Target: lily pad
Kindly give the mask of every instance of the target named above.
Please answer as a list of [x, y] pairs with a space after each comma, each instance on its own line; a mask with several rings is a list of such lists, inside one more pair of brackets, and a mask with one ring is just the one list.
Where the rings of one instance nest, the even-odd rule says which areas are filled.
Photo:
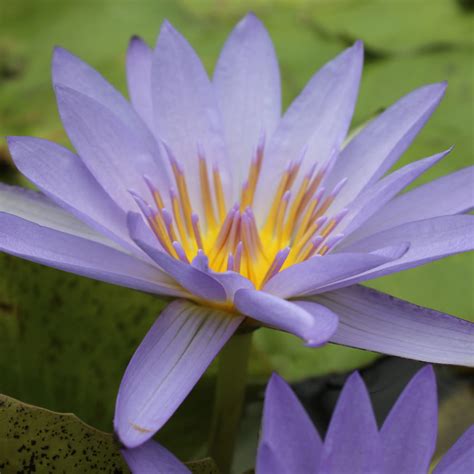
[[[59, 413], [24, 403], [0, 393], [0, 471], [5, 474], [21, 472], [65, 472], [69, 473], [104, 472], [117, 474], [130, 472], [120, 453], [120, 446], [112, 434], [100, 431], [86, 424], [75, 415], [70, 413]], [[210, 457], [185, 463], [193, 474], [220, 474], [217, 466]]]
[[356, 0], [341, 0], [334, 2], [307, 2], [305, 10], [305, 22], [312, 27], [316, 34], [348, 41], [362, 39], [377, 52], [382, 54], [405, 53], [417, 50], [421, 52], [466, 45], [473, 43], [472, 31], [474, 27], [474, 16], [454, 0], [432, 0], [428, 2], [424, 0], [401, 1], [367, 0], [363, 2]]
[[97, 430], [87, 425], [74, 415], [57, 413], [30, 405], [26, 404], [4, 395], [0, 395], [0, 471], [6, 474], [20, 472], [49, 472], [58, 471], [72, 473], [97, 472], [129, 473], [128, 469], [120, 454], [119, 447], [111, 435]]
[[115, 398], [120, 380], [128, 361], [144, 335], [165, 304], [156, 297], [82, 278], [4, 255], [0, 255], [0, 374], [0, 390], [24, 401], [58, 411], [72, 411], [86, 421], [104, 430], [110, 430]]

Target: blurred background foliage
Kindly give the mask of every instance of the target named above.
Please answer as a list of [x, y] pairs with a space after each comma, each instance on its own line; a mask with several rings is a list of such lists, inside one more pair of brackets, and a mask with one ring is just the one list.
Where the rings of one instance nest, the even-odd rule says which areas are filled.
[[[167, 18], [191, 41], [211, 73], [218, 53], [233, 25], [250, 9], [263, 20], [274, 40], [281, 67], [284, 105], [288, 105], [318, 68], [358, 38], [365, 41], [366, 59], [360, 96], [352, 126], [365, 122], [407, 92], [426, 83], [448, 80], [449, 85], [446, 98], [427, 126], [397, 166], [437, 153], [454, 144], [456, 149], [418, 181], [424, 182], [473, 163], [474, 90], [473, 63], [474, 1], [468, 0], [79, 0], [0, 0], [0, 135], [33, 135], [68, 144], [57, 113], [50, 77], [50, 63], [53, 46], [60, 45], [80, 56], [126, 94], [124, 63], [128, 39], [137, 33], [153, 45], [161, 22]], [[155, 297], [77, 277], [0, 254], [0, 392], [52, 410], [72, 412], [95, 427], [110, 431], [115, 397], [123, 370], [137, 345], [165, 303]], [[320, 349], [306, 349], [295, 337], [261, 329], [255, 333], [250, 372], [253, 384], [263, 383], [273, 369], [294, 382], [309, 377], [340, 373], [367, 365], [376, 358], [376, 354], [330, 345]], [[461, 255], [370, 283], [374, 287], [410, 301], [473, 320], [474, 257]], [[159, 437], [180, 456], [188, 459], [204, 453], [213, 393], [214, 365]], [[0, 181], [29, 186], [14, 170], [4, 139], [0, 140]], [[249, 404], [243, 429], [258, 419]], [[254, 442], [254, 436], [243, 436], [243, 451]], [[256, 389], [256, 398], [261, 397], [261, 389]]]

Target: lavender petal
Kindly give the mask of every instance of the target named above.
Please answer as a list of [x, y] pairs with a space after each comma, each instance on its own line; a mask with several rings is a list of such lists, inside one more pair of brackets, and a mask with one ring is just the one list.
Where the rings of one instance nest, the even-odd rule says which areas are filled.
[[148, 440], [162, 427], [192, 389], [219, 351], [236, 330], [243, 318], [236, 315], [193, 304], [184, 300], [176, 300], [164, 310], [145, 337], [129, 363], [122, 381], [117, 398], [114, 425], [117, 434], [124, 445], [130, 448], [136, 447]]
[[[247, 176], [250, 164], [263, 133], [270, 138], [280, 117], [281, 105], [280, 77], [277, 59], [272, 42], [265, 28], [253, 13], [249, 13], [236, 26], [225, 43], [216, 66], [213, 80], [218, 104], [222, 114], [225, 136], [232, 168], [232, 179], [241, 185]], [[239, 191], [238, 187], [233, 191]]]
[[429, 362], [470, 366], [474, 366], [474, 324], [470, 322], [398, 299], [386, 294], [358, 285], [323, 294], [311, 299], [327, 307], [339, 316], [339, 325], [331, 341], [340, 344], [402, 357]]
[[437, 421], [438, 413], [436, 380], [434, 372], [431, 366], [426, 366], [417, 373], [411, 380], [400, 396], [387, 417], [380, 432], [383, 449], [383, 474], [398, 474], [404, 472], [428, 472], [435, 449], [437, 434]]
[[306, 345], [314, 347], [325, 343], [334, 333], [337, 327], [337, 316], [331, 311], [322, 305], [309, 302], [290, 302], [262, 291], [247, 289], [240, 289], [234, 295], [234, 306], [243, 314], [255, 319], [267, 326], [275, 328], [292, 333], [306, 341]]
[[257, 474], [289, 473], [315, 473], [319, 463], [322, 446], [322, 441], [314, 425], [298, 399], [289, 386], [281, 377], [274, 373], [268, 383], [266, 390], [261, 433], [257, 457]]

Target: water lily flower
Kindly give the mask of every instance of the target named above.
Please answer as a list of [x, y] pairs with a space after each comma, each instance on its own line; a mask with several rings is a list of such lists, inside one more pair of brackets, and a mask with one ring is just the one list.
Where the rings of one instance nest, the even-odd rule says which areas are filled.
[[385, 174], [405, 151], [438, 105], [446, 89], [445, 83], [426, 85], [403, 97], [345, 143], [358, 92], [363, 60], [363, 45], [359, 41], [321, 68], [281, 117], [279, 69], [272, 43], [261, 22], [251, 13], [238, 24], [223, 47], [211, 82], [191, 45], [167, 22], [162, 25], [155, 50], [133, 37], [127, 54], [127, 74], [131, 104], [93, 68], [62, 48], [55, 49], [52, 75], [60, 116], [76, 153], [46, 140], [28, 137], [8, 137], [9, 149], [19, 170], [40, 189], [40, 193], [4, 185], [0, 187], [0, 250], [38, 263], [115, 284], [174, 298], [149, 331], [128, 366], [116, 402], [115, 429], [126, 447], [135, 447], [145, 442], [168, 420], [227, 341], [243, 325], [262, 325], [293, 333], [312, 347], [331, 342], [426, 361], [465, 365], [474, 365], [474, 324], [405, 302], [359, 285], [364, 281], [473, 249], [473, 216], [463, 214], [473, 207], [472, 180], [474, 168], [466, 168], [400, 195], [405, 187], [448, 154], [448, 150]]
[[[303, 407], [287, 383], [276, 374], [272, 376], [266, 390], [261, 437], [258, 450], [256, 474], [347, 474], [369, 473], [388, 474], [412, 473], [427, 474], [435, 449], [437, 434], [437, 407], [436, 380], [432, 366], [426, 366], [415, 375], [406, 387], [391, 410], [382, 427], [378, 429], [368, 392], [357, 371], [347, 379], [331, 419], [327, 433], [323, 442]], [[472, 425], [447, 452], [434, 470], [432, 474], [458, 474], [471, 472], [474, 465], [474, 425]]]

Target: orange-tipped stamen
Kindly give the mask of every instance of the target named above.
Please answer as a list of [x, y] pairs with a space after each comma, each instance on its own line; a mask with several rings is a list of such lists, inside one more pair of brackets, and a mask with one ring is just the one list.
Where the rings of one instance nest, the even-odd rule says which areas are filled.
[[259, 287], [263, 287], [267, 281], [271, 278], [277, 273], [278, 273], [283, 266], [290, 252], [290, 247], [286, 247], [278, 252], [275, 256], [262, 281]]
[[214, 187], [216, 198], [218, 213], [220, 222], [223, 222], [226, 216], [226, 210], [225, 199], [223, 189], [221, 176], [219, 171], [217, 167], [213, 167], [213, 179]]
[[274, 197], [273, 203], [271, 208], [266, 222], [264, 228], [264, 232], [269, 233], [273, 231], [275, 225], [275, 221], [278, 211], [280, 204], [281, 199], [283, 195], [287, 189], [287, 185], [289, 178], [289, 173], [290, 171], [288, 167], [287, 169], [283, 174], [281, 178]]
[[277, 246], [280, 247], [283, 234], [284, 226], [284, 221], [289, 201], [291, 197], [291, 191], [286, 191], [282, 198], [282, 202], [279, 208], [275, 222], [274, 234], [274, 238], [277, 242]]
[[283, 238], [284, 241], [288, 241], [293, 233], [297, 217], [299, 213], [301, 203], [306, 191], [310, 179], [307, 175], [303, 180], [303, 181], [295, 198], [290, 208], [288, 215], [287, 221], [285, 227], [285, 232]]
[[266, 251], [261, 240], [254, 215], [252, 210], [249, 206], [245, 211], [249, 219], [249, 227], [253, 240], [256, 244], [258, 250], [262, 257], [266, 260], [268, 260]]
[[185, 225], [183, 221], [182, 216], [180, 205], [178, 197], [173, 189], [170, 189], [170, 195], [171, 201], [174, 220], [176, 224], [180, 238], [182, 242], [186, 242], [188, 239], [188, 233], [186, 232]]
[[177, 238], [173, 225], [173, 219], [170, 213], [164, 208], [162, 209], [161, 210], [161, 216], [166, 227], [167, 232], [172, 242], [177, 240]]
[[240, 272], [241, 265], [242, 251], [243, 247], [243, 243], [240, 241], [237, 245], [235, 254], [234, 263], [234, 271], [239, 272]]
[[228, 213], [224, 221], [214, 242], [210, 251], [209, 258], [211, 264], [224, 247], [235, 215], [238, 211], [235, 205]]
[[238, 212], [234, 212], [232, 222], [231, 222], [227, 236], [223, 244], [218, 251], [215, 257], [213, 262], [215, 267], [218, 269], [222, 268], [225, 262], [225, 259], [229, 252], [233, 252], [237, 243], [236, 239], [238, 238], [240, 222], [240, 216]]
[[293, 248], [294, 255], [299, 257], [299, 254], [308, 241], [309, 241], [322, 226], [324, 226], [327, 221], [327, 217], [323, 216], [312, 223], [307, 230], [295, 245]]
[[152, 195], [155, 204], [158, 210], [164, 208], [164, 202], [159, 191], [153, 184], [148, 176], [144, 176], [144, 179]]
[[323, 237], [318, 235], [312, 239], [311, 240], [311, 246], [312, 246], [311, 250], [307, 256], [306, 255], [306, 259], [308, 259], [317, 254], [318, 249], [320, 245], [323, 241], [324, 239]]
[[295, 243], [299, 242], [307, 230], [310, 224], [312, 215], [314, 211], [317, 207], [320, 199], [319, 196], [315, 196], [315, 198], [311, 200], [308, 207], [305, 212], [301, 221], [298, 227], [298, 229], [293, 239]]
[[180, 243], [177, 241], [173, 241], [172, 244], [177, 254], [179, 259], [185, 263], [189, 263], [189, 259], [188, 259], [184, 250]]
[[216, 225], [216, 221], [212, 202], [211, 191], [209, 182], [207, 165], [203, 155], [203, 151], [199, 147], [199, 175], [200, 179], [201, 193], [206, 221], [208, 228], [215, 229]]
[[196, 244], [197, 244], [198, 249], [203, 250], [203, 243], [199, 222], [199, 218], [197, 214], [193, 213], [192, 216], [192, 224], [193, 232]]

